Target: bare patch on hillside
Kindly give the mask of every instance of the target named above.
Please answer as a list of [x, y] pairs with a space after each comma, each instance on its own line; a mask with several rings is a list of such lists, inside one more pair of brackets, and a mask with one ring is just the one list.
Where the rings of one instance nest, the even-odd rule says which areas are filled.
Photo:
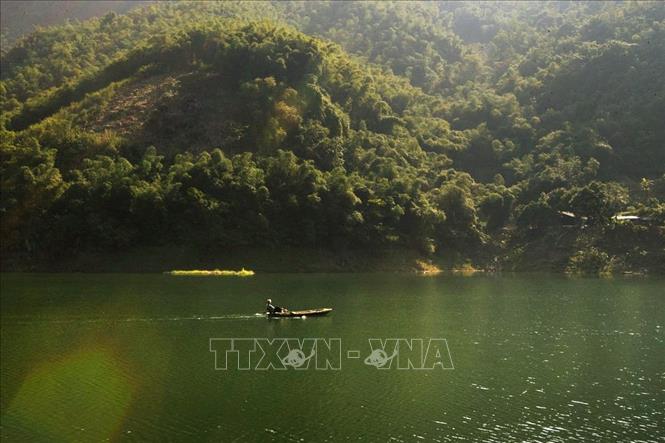
[[127, 136], [136, 134], [142, 130], [143, 126], [152, 112], [160, 101], [177, 93], [179, 83], [178, 76], [169, 74], [156, 76], [124, 84], [119, 86], [109, 101], [100, 110], [95, 117], [85, 124], [87, 129], [97, 132], [110, 131], [122, 136]]

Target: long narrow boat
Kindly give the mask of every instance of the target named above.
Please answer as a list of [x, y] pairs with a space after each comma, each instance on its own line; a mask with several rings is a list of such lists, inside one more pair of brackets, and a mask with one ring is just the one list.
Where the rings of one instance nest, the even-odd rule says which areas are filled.
[[281, 318], [311, 316], [321, 316], [326, 315], [334, 309], [330, 308], [319, 308], [317, 309], [301, 310], [276, 313], [271, 314], [267, 313], [266, 315], [271, 318]]

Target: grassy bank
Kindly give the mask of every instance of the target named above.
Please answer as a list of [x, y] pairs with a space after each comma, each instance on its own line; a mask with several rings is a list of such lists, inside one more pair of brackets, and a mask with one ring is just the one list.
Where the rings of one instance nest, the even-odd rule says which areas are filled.
[[334, 251], [303, 248], [241, 248], [229, 249], [215, 253], [205, 253], [182, 247], [158, 247], [153, 248], [142, 248], [120, 253], [85, 253], [78, 256], [62, 260], [46, 261], [27, 260], [23, 257], [3, 257], [1, 269], [5, 272], [132, 272], [142, 273], [163, 272], [178, 269], [251, 269], [258, 273], [295, 272], [431, 272], [440, 266], [424, 258], [415, 251], [400, 249], [377, 251]]
[[[454, 254], [426, 257], [412, 249], [400, 248], [377, 250], [332, 250], [290, 247], [270, 248], [232, 248], [211, 252], [200, 251], [195, 248], [171, 246], [136, 248], [130, 251], [116, 252], [89, 252], [63, 259], [37, 260], [33, 257], [4, 254], [0, 265], [1, 272], [75, 272], [98, 273], [103, 272], [160, 273], [181, 270], [209, 273], [213, 270], [250, 270], [260, 273], [366, 272], [402, 272], [435, 275], [441, 272], [454, 272], [468, 274], [488, 271], [547, 272], [594, 275], [647, 274], [665, 274], [665, 250], [652, 246], [648, 254], [642, 251], [649, 250], [649, 245], [634, 244], [631, 253], [616, 251], [604, 252], [591, 245], [577, 244], [576, 237], [559, 236], [555, 239], [545, 235], [503, 250], [489, 246], [472, 258]], [[220, 275], [229, 271], [219, 271]]]

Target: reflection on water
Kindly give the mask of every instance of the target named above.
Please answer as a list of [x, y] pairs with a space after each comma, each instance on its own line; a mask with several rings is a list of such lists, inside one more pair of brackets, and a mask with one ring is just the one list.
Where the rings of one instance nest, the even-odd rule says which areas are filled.
[[[250, 279], [180, 278], [158, 275], [2, 275], [1, 381], [2, 437], [11, 440], [98, 440], [126, 438], [138, 440], [296, 440], [335, 441], [359, 438], [384, 441], [451, 441], [463, 438], [490, 441], [538, 440], [653, 440], [663, 433], [658, 426], [665, 422], [665, 302], [662, 279], [621, 280], [569, 279], [552, 276], [441, 276], [426, 278], [403, 275], [258, 275]], [[340, 337], [344, 346], [342, 370], [216, 371], [208, 340], [212, 337], [325, 337]], [[384, 370], [363, 363], [370, 354], [369, 338], [446, 338], [455, 368], [446, 371]], [[334, 306], [331, 316], [319, 318], [266, 320], [260, 313], [267, 297], [289, 309]], [[361, 358], [346, 358], [346, 350], [360, 350]]]
[[15, 431], [27, 439], [38, 438], [45, 441], [56, 441], [67, 440], [80, 431], [82, 436], [106, 439], [113, 437], [123, 424], [132, 395], [132, 389], [127, 380], [116, 365], [112, 355], [104, 349], [80, 350], [56, 360], [44, 363], [36, 367], [26, 374], [17, 392], [3, 413], [3, 430], [7, 427], [8, 435], [12, 435]]

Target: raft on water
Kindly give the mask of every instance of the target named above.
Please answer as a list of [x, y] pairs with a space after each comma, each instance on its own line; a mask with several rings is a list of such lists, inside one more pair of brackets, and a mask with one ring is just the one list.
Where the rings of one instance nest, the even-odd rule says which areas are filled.
[[173, 270], [164, 273], [166, 274], [176, 276], [226, 276], [247, 277], [252, 276], [256, 273], [251, 270], [247, 270], [243, 268], [237, 271], [233, 270], [221, 270], [217, 269], [211, 270]]

